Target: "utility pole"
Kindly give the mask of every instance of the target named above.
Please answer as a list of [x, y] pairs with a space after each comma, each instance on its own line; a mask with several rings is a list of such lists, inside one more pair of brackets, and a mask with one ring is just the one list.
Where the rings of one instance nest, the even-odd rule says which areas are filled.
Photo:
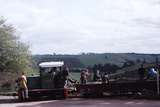
[[156, 61], [157, 71], [156, 69], [157, 73], [157, 94], [159, 97], [160, 93], [159, 80], [159, 66], [158, 61], [159, 63], [158, 56], [156, 56]]

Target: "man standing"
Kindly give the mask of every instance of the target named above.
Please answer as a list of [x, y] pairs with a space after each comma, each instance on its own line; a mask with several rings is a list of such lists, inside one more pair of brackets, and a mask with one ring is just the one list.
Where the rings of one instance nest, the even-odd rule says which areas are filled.
[[20, 85], [19, 83], [20, 87], [20, 93], [22, 100], [24, 100], [28, 99], [28, 90], [27, 83], [27, 79], [24, 72], [22, 72], [22, 75], [20, 77]]
[[107, 73], [105, 72], [103, 76], [102, 77], [102, 83], [105, 84], [109, 84], [109, 77]]
[[150, 68], [148, 72], [147, 77], [146, 79], [150, 79], [151, 77], [155, 79], [157, 75], [157, 72], [154, 68]]
[[140, 80], [144, 80], [145, 72], [145, 68], [143, 67], [143, 63], [140, 68], [138, 70], [139, 78]]
[[88, 80], [89, 73], [88, 69], [83, 70], [81, 71], [81, 75], [80, 80], [81, 80], [81, 84], [83, 84], [83, 85], [87, 83], [87, 78]]

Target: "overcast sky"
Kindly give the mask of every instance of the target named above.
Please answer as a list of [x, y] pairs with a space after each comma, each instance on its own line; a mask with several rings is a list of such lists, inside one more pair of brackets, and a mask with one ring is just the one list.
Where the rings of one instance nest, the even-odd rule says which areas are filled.
[[124, 52], [149, 53], [160, 53], [160, 0], [0, 0], [1, 7], [0, 8], [0, 16], [4, 16], [7, 20], [8, 23], [12, 24], [16, 27], [18, 35], [20, 35], [21, 40], [26, 43], [30, 45], [30, 49], [33, 54], [46, 54], [44, 53], [52, 54], [53, 52], [61, 54], [77, 54], [83, 52], [96, 52], [100, 53], [109, 52], [113, 52], [117, 53]]

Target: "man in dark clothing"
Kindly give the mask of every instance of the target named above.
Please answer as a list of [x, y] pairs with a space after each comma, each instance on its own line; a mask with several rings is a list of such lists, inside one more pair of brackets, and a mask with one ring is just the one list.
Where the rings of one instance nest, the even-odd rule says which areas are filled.
[[103, 76], [102, 74], [102, 83], [105, 84], [109, 84], [109, 77], [107, 73], [105, 72]]
[[69, 68], [68, 67], [64, 67], [62, 73], [64, 79], [67, 79], [69, 75]]
[[84, 69], [83, 71], [82, 69], [81, 74], [81, 78], [80, 76], [81, 84], [85, 85], [83, 84], [86, 84], [87, 80], [87, 79]]
[[69, 68], [68, 67], [64, 67], [62, 71], [58, 72], [57, 73], [54, 78], [55, 89], [56, 88], [63, 88], [66, 84], [69, 74]]
[[145, 75], [145, 69], [142, 64], [141, 66], [138, 70], [139, 78], [141, 80], [143, 80]]

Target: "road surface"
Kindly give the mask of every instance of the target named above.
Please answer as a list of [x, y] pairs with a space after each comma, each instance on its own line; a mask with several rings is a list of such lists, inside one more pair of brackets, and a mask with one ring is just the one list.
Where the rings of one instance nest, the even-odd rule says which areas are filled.
[[117, 99], [119, 98], [113, 99], [108, 98], [106, 99], [88, 99], [76, 98], [72, 98], [64, 100], [57, 100], [41, 101], [33, 101], [20, 103], [16, 102], [13, 102], [13, 100], [7, 100], [9, 99], [4, 100], [3, 101], [1, 96], [0, 101], [0, 107], [160, 107], [160, 100], [153, 100], [131, 99], [126, 99], [128, 98], [122, 99]]

